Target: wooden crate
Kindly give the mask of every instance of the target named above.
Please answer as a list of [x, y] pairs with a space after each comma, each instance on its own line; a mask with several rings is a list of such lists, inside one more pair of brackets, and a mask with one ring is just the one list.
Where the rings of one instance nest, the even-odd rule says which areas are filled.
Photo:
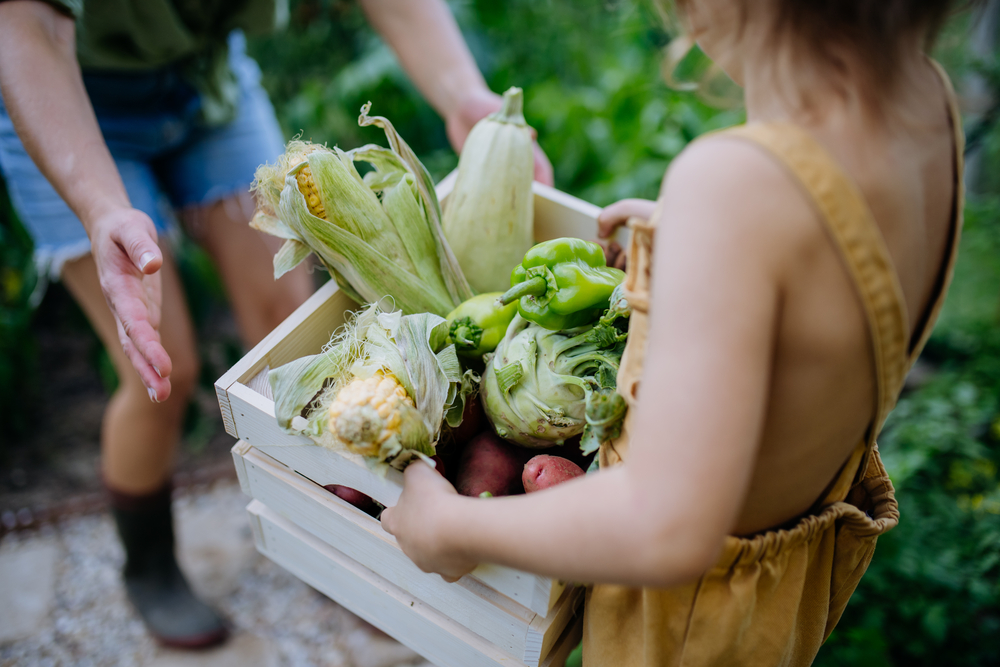
[[[449, 639], [452, 644], [467, 643], [470, 633], [477, 637], [468, 650], [485, 651], [479, 644], [489, 645], [490, 651], [502, 653], [508, 664], [539, 665], [555, 648], [564, 630], [579, 618], [584, 590], [579, 587], [566, 587], [547, 614], [537, 614], [469, 576], [449, 585], [438, 576], [420, 571], [397, 546], [394, 538], [383, 531], [377, 520], [242, 441], [232, 449], [242, 489], [254, 499], [249, 510], [254, 522], [276, 527], [258, 530], [257, 546], [260, 551], [356, 613], [368, 609], [366, 601], [349, 599], [340, 592], [348, 572], [363, 572], [367, 580], [380, 582], [375, 587], [394, 598], [420, 601], [401, 612], [397, 610], [375, 624], [405, 643], [406, 632], [399, 627], [404, 618], [417, 624], [441, 625], [438, 614], [449, 620], [443, 627], [456, 636]], [[435, 639], [429, 645], [417, 644], [412, 647], [430, 660], [435, 658]], [[305, 544], [318, 554], [299, 554]], [[478, 658], [474, 663], [459, 662], [455, 664], [495, 664]], [[328, 556], [334, 560], [319, 567], [315, 564]], [[392, 603], [368, 601], [380, 609]]]
[[551, 643], [551, 649], [542, 661], [525, 662], [515, 658], [435, 609], [279, 515], [259, 501], [253, 500], [247, 507], [257, 548], [264, 555], [368, 622], [386, 632], [439, 667], [561, 667], [582, 636], [582, 616], [577, 615]]
[[[322, 489], [322, 485], [339, 484], [352, 487], [391, 507], [401, 492], [401, 473], [392, 469], [384, 478], [372, 473], [360, 459], [321, 448], [305, 437], [289, 435], [278, 429], [266, 376], [267, 370], [319, 351], [356, 305], [331, 280], [215, 383], [226, 431], [241, 441], [232, 450], [243, 490], [255, 500], [249, 506], [259, 551], [439, 665], [555, 665], [564, 643], [576, 644], [583, 591], [556, 580], [504, 567], [483, 565], [454, 585], [418, 570], [376, 520]], [[534, 187], [536, 241], [571, 236], [595, 238], [597, 207], [538, 183]], [[443, 201], [454, 184], [454, 174], [438, 186], [438, 195]]]

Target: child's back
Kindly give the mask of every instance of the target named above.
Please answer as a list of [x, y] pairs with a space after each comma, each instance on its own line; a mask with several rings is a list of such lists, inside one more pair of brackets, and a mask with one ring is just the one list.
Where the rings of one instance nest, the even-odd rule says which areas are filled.
[[[736, 534], [748, 534], [782, 524], [812, 507], [874, 420], [877, 403], [872, 337], [858, 286], [860, 276], [852, 277], [841, 246], [830, 229], [831, 219], [849, 198], [860, 208], [853, 224], [862, 230], [874, 223], [873, 253], [882, 240], [891, 264], [877, 269], [883, 300], [900, 300], [906, 354], [917, 344], [942, 289], [958, 220], [958, 138], [954, 136], [944, 82], [931, 62], [921, 60], [920, 106], [890, 112], [909, 115], [908, 122], [866, 123], [857, 110], [835, 106], [814, 124], [797, 120], [795, 128], [762, 122], [751, 130], [764, 142], [778, 142], [791, 160], [802, 161], [797, 175], [758, 145], [723, 135], [705, 142], [689, 160], [706, 160], [705, 167], [717, 173], [721, 163], [750, 197], [768, 199], [756, 206], [728, 199], [732, 220], [748, 226], [746, 242], [738, 251], [770, 258], [780, 292], [766, 418], [745, 505], [736, 524]], [[799, 179], [814, 177], [818, 188], [829, 187], [831, 211], [822, 211]], [[693, 165], [685, 179], [697, 178], [698, 165]], [[699, 190], [709, 197], [711, 187], [702, 180]], [[900, 386], [886, 387], [894, 395]]]
[[[808, 664], [837, 621], [872, 555], [877, 536], [895, 525], [899, 512], [873, 442], [934, 322], [949, 279], [961, 223], [961, 124], [947, 77], [915, 47], [902, 51], [893, 92], [877, 100], [853, 77], [863, 65], [857, 53], [839, 52], [840, 80], [799, 79], [781, 89], [773, 46], [753, 45], [754, 17], [747, 16], [741, 54], [719, 54], [746, 86], [748, 125], [699, 140], [672, 164], [650, 225], [635, 224], [627, 286], [641, 310], [648, 299], [648, 342], [627, 352], [618, 384], [633, 405], [624, 437], [602, 449], [602, 464], [625, 463], [652, 476], [663, 461], [655, 448], [632, 444], [657, 432], [691, 478], [702, 483], [716, 474], [720, 484], [698, 490], [682, 483], [675, 497], [718, 507], [703, 516], [727, 523], [728, 538], [712, 569], [690, 584], [660, 589], [597, 585], [588, 598], [586, 653], [592, 664]], [[644, 312], [629, 334], [640, 341], [647, 336]], [[698, 450], [692, 457], [677, 456], [676, 442]], [[785, 77], [803, 76], [791, 67]], [[728, 372], [728, 387], [718, 382]]]

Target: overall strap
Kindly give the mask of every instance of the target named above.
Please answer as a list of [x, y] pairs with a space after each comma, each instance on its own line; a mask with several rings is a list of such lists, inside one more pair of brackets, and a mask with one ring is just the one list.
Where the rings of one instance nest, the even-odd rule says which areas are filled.
[[788, 123], [742, 125], [720, 133], [726, 136], [742, 138], [757, 144], [779, 161], [798, 182], [811, 199], [842, 257], [849, 274], [857, 290], [866, 316], [874, 353], [876, 390], [874, 417], [864, 440], [853, 454], [826, 495], [833, 500], [842, 500], [854, 480], [862, 478], [875, 445], [875, 439], [886, 417], [894, 406], [910, 366], [908, 320], [906, 305], [898, 277], [882, 235], [859, 189], [823, 147], [801, 128]]

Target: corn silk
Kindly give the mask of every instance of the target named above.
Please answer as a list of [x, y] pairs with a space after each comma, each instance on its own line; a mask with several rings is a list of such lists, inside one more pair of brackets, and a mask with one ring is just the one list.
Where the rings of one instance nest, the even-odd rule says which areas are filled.
[[412, 428], [408, 429], [405, 443], [393, 436], [384, 443], [377, 456], [364, 456], [369, 467], [383, 474], [390, 464], [400, 469], [415, 458], [426, 458], [433, 455], [444, 422], [453, 427], [461, 423], [466, 400], [476, 387], [478, 379], [472, 371], [463, 371], [453, 344], [446, 344], [448, 329], [446, 319], [430, 313], [404, 315], [398, 311], [385, 312], [375, 303], [354, 316], [334, 335], [321, 353], [301, 358], [270, 371], [268, 377], [275, 402], [275, 413], [279, 426], [287, 433], [306, 435], [322, 446], [350, 456], [330, 430], [327, 411], [340, 390], [354, 379], [367, 379], [379, 373], [393, 375], [413, 401], [420, 418], [417, 438]]

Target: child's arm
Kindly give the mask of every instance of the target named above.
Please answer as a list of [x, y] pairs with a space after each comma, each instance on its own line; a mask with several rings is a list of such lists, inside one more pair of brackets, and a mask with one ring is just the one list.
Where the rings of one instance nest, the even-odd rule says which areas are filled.
[[712, 564], [739, 515], [753, 467], [765, 415], [773, 350], [789, 224], [787, 198], [803, 197], [780, 168], [751, 146], [730, 140], [709, 140], [693, 146], [671, 166], [656, 217], [658, 223], [649, 345], [627, 463], [530, 495], [482, 500], [458, 496], [447, 482], [421, 464], [409, 467], [400, 503], [383, 513], [383, 525], [422, 569], [456, 579], [480, 562], [496, 563], [572, 581], [597, 581], [636, 585], [670, 586], [696, 577]]

